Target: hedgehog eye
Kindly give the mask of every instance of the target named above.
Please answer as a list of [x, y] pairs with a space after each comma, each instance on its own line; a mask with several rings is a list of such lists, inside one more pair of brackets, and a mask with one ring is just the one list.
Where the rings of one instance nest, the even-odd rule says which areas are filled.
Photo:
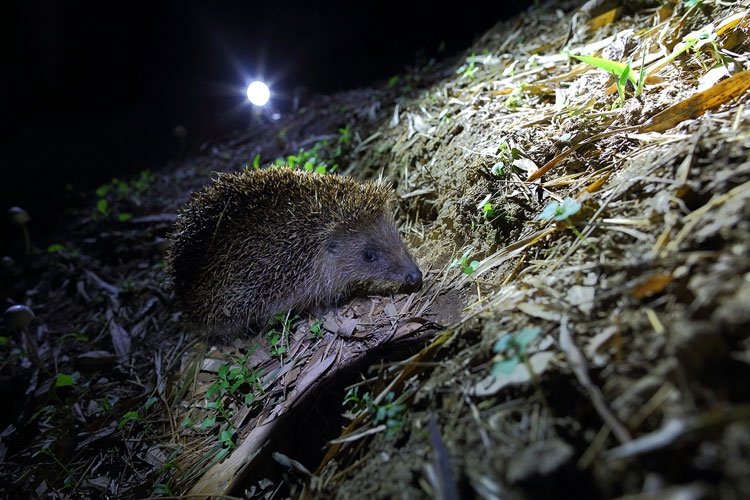
[[364, 250], [362, 255], [364, 260], [367, 262], [372, 262], [376, 260], [377, 260], [377, 256], [374, 250], [369, 249], [365, 249], [367, 250]]

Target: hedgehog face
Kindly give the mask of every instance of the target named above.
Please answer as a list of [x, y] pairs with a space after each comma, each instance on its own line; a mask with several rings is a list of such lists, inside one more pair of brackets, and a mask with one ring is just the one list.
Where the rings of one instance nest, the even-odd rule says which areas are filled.
[[403, 243], [393, 222], [384, 216], [369, 224], [355, 229], [349, 229], [336, 232], [329, 238], [326, 248], [330, 258], [329, 262], [331, 266], [330, 273], [333, 282], [337, 282], [343, 289], [354, 283], [366, 281], [381, 281], [399, 284], [409, 290], [419, 289], [422, 282], [422, 275], [413, 257]]

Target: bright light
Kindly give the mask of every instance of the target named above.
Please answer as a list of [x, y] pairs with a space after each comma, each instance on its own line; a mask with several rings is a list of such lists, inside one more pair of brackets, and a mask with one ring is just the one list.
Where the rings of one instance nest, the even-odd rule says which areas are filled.
[[267, 85], [260, 81], [254, 81], [248, 86], [247, 91], [247, 96], [251, 103], [257, 106], [264, 106], [268, 101], [270, 97], [270, 91]]

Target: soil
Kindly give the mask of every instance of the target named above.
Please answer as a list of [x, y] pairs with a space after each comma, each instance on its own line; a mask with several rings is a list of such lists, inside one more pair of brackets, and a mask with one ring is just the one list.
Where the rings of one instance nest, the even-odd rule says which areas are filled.
[[[750, 150], [750, 76], [742, 70], [748, 60], [749, 4], [703, 3], [629, 4], [623, 9], [564, 3], [540, 8], [498, 25], [480, 37], [460, 58], [423, 63], [388, 83], [313, 99], [298, 113], [275, 120], [259, 116], [248, 128], [199, 146], [155, 171], [104, 185], [53, 234], [35, 234], [33, 220], [15, 229], [12, 251], [0, 270], [0, 292], [6, 304], [27, 305], [36, 317], [24, 328], [7, 314], [2, 325], [0, 381], [6, 407], [0, 422], [0, 491], [5, 498], [139, 498], [180, 495], [256, 498], [750, 498]], [[216, 339], [186, 329], [164, 277], [163, 260], [170, 229], [181, 205], [216, 173], [294, 160], [303, 155], [312, 166], [366, 181], [380, 176], [397, 188], [392, 211], [425, 276], [419, 293], [375, 295], [365, 289], [321, 318], [300, 312], [277, 318], [268, 335]], [[641, 93], [628, 81], [621, 102], [615, 80], [605, 71], [559, 52], [566, 45], [570, 54], [592, 55], [630, 65], [638, 82], [645, 45], [646, 77]], [[683, 40], [691, 46], [672, 59]]]

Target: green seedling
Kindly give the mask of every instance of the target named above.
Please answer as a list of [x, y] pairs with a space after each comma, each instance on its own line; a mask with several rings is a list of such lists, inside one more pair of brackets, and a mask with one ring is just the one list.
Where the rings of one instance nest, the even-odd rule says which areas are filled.
[[392, 88], [398, 83], [399, 79], [399, 75], [395, 75], [388, 80], [387, 86], [388, 88]]
[[148, 433], [154, 433], [149, 423], [146, 419], [149, 410], [152, 405], [158, 401], [157, 396], [153, 396], [148, 399], [144, 405], [136, 411], [132, 411], [126, 412], [122, 417], [116, 429], [121, 430], [128, 422], [135, 421], [143, 423]]
[[[263, 388], [261, 378], [263, 371], [256, 372], [250, 365], [248, 358], [258, 347], [254, 346], [241, 357], [234, 355], [227, 355], [232, 361], [221, 366], [218, 371], [218, 380], [207, 389], [206, 395], [207, 399], [212, 399], [221, 400], [226, 394], [239, 402], [243, 403], [248, 406], [253, 405], [259, 395], [263, 393]], [[241, 399], [237, 394], [237, 390], [244, 386], [250, 390], [245, 390], [245, 395]]]
[[523, 362], [545, 407], [549, 408], [538, 378], [529, 360], [528, 353], [528, 347], [531, 342], [536, 339], [541, 332], [541, 328], [537, 327], [527, 327], [514, 334], [510, 333], [505, 334], [498, 339], [493, 347], [493, 351], [501, 357], [493, 366], [492, 372], [493, 376], [497, 376], [501, 372], [507, 374], [513, 373], [517, 365]]
[[310, 339], [320, 338], [324, 337], [325, 333], [323, 332], [322, 327], [324, 320], [321, 318], [316, 322], [310, 325], [310, 335], [307, 337]]
[[40, 419], [40, 425], [47, 426], [55, 415], [57, 414], [57, 408], [52, 405], [47, 405], [33, 413], [29, 420], [29, 424], [38, 418]]
[[507, 333], [498, 339], [493, 347], [493, 351], [499, 354], [503, 354], [504, 358], [496, 362], [493, 366], [492, 374], [496, 376], [500, 372], [511, 374], [519, 363], [523, 362], [527, 365], [527, 369], [532, 372], [531, 366], [528, 363], [527, 349], [529, 344], [538, 336], [541, 331], [540, 327], [528, 328], [528, 327], [515, 334]]
[[[204, 419], [200, 427], [204, 430], [216, 425], [217, 417], [221, 417], [226, 423], [227, 427], [219, 432], [219, 437], [222, 447], [217, 456], [216, 461], [221, 460], [236, 446], [232, 439], [234, 428], [231, 419], [234, 415], [233, 410], [224, 407], [224, 395], [229, 395], [238, 400], [235, 391], [244, 384], [249, 384], [262, 393], [262, 386], [259, 373], [255, 373], [247, 364], [247, 359], [253, 348], [241, 358], [230, 355], [234, 362], [239, 362], [239, 367], [232, 367], [233, 363], [222, 365], [219, 369], [219, 380], [208, 389], [206, 393], [207, 400], [215, 396], [215, 400], [207, 403], [205, 409], [214, 410], [214, 414]], [[245, 394], [244, 403], [249, 406], [253, 404], [256, 394], [253, 390]]]
[[260, 154], [256, 154], [252, 161], [252, 167], [257, 170], [258, 169], [260, 168]]
[[373, 423], [376, 425], [382, 422], [386, 427], [386, 439], [390, 439], [395, 434], [403, 428], [406, 422], [405, 412], [406, 404], [399, 404], [403, 397], [399, 397], [395, 402], [393, 392], [390, 392], [386, 395], [384, 404], [375, 405], [370, 398], [367, 402], [368, 411], [373, 417]]
[[[152, 185], [155, 179], [154, 174], [149, 170], [143, 170], [133, 179], [126, 181], [114, 178], [108, 183], [101, 186], [94, 191], [98, 199], [96, 203], [96, 208], [92, 215], [92, 219], [97, 220], [109, 217], [112, 213], [111, 207], [113, 204], [123, 200], [130, 200], [134, 203], [138, 201], [147, 191]], [[125, 222], [132, 219], [132, 214], [126, 213], [122, 213], [117, 216], [118, 221]]]
[[126, 294], [130, 293], [134, 291], [138, 285], [138, 282], [129, 279], [125, 279], [122, 283], [119, 289], [119, 293], [122, 294]]
[[630, 67], [630, 63], [625, 64], [601, 58], [586, 56], [580, 56], [568, 54], [570, 56], [580, 60], [585, 63], [605, 70], [614, 77], [618, 92], [618, 97], [612, 105], [612, 109], [618, 108], [624, 104], [626, 98], [625, 93], [626, 83], [629, 80], [637, 91], [637, 95], [640, 95], [640, 89], [642, 89], [642, 82], [641, 77], [645, 78], [643, 71], [643, 65], [641, 65], [641, 75], [637, 78], [635, 74]]
[[473, 249], [471, 246], [462, 256], [461, 258], [453, 261], [449, 267], [453, 267], [457, 265], [460, 265], [464, 273], [470, 276], [478, 266], [480, 262], [474, 261], [468, 262], [467, 258], [470, 253]]
[[488, 219], [492, 218], [495, 216], [495, 212], [493, 208], [491, 202], [490, 204], [489, 202], [484, 205], [483, 210], [483, 218]]
[[350, 135], [349, 127], [348, 123], [345, 127], [337, 129], [340, 135], [338, 139], [338, 144], [342, 144], [345, 145], [349, 143]]
[[281, 165], [285, 164], [292, 168], [302, 167], [305, 171], [314, 171], [318, 173], [325, 174], [330, 170], [332, 172], [337, 168], [337, 164], [329, 168], [325, 161], [322, 159], [324, 150], [328, 147], [328, 140], [317, 141], [311, 150], [300, 149], [297, 155], [288, 155], [286, 159], [277, 159], [275, 164]]
[[612, 109], [615, 109], [624, 105], [626, 97], [625, 92], [628, 76], [630, 72], [630, 65], [629, 62], [626, 66], [626, 69], [618, 79], [616, 79], [616, 84], [618, 92], [618, 97], [612, 105]]
[[85, 333], [87, 328], [86, 326], [82, 327], [76, 325], [76, 331], [66, 333], [56, 340], [56, 343], [61, 345], [62, 344], [69, 339], [72, 339], [76, 343], [81, 343], [88, 342], [89, 338]]
[[70, 375], [59, 373], [56, 378], [55, 387], [76, 387], [76, 382], [80, 377], [80, 373], [76, 372]]
[[103, 414], [109, 412], [113, 410], [114, 406], [119, 400], [119, 396], [107, 396], [101, 400], [101, 404], [99, 408], [96, 412], [98, 414]]
[[[272, 356], [281, 357], [282, 354], [288, 351], [288, 338], [292, 323], [300, 318], [296, 315], [290, 319], [285, 311], [282, 311], [273, 315], [269, 321], [270, 331], [265, 335], [270, 345]], [[280, 333], [276, 328], [277, 326], [281, 328]]]
[[505, 100], [504, 103], [505, 106], [512, 109], [519, 107], [523, 104], [523, 89], [528, 83], [524, 82], [519, 85], [519, 86], [514, 88]]
[[46, 252], [50, 254], [60, 254], [69, 257], [77, 257], [80, 253], [80, 249], [74, 248], [72, 249], [62, 244], [56, 243], [48, 246]]
[[287, 350], [283, 345], [281, 334], [275, 331], [272, 331], [266, 334], [266, 338], [269, 342], [271, 355], [275, 357], [281, 357]]
[[571, 198], [566, 197], [561, 205], [555, 201], [551, 203], [538, 215], [537, 220], [546, 220], [552, 218], [556, 221], [562, 221], [564, 220], [568, 227], [573, 231], [575, 235], [587, 244], [591, 248], [598, 253], [599, 249], [585, 238], [575, 227], [569, 218], [579, 211], [582, 205]]
[[567, 54], [571, 57], [578, 59], [587, 64], [597, 67], [606, 71], [612, 75], [618, 80], [624, 75], [626, 80], [630, 80], [634, 87], [638, 87], [638, 81], [634, 72], [630, 69], [629, 64], [622, 64], [622, 63], [601, 58], [588, 56], [582, 56]]
[[[159, 473], [162, 475], [166, 474], [172, 471], [177, 471], [184, 474], [185, 470], [174, 461], [183, 452], [182, 447], [178, 447], [177, 449], [173, 450], [167, 458], [165, 463], [159, 469]], [[172, 489], [176, 481], [174, 475], [168, 479], [166, 483], [157, 483], [154, 487], [154, 493], [167, 496], [174, 496]]]
[[40, 454], [46, 455], [56, 462], [67, 475], [63, 482], [63, 489], [73, 486], [73, 475], [71, 471], [58, 459], [51, 449], [52, 441], [47, 441], [40, 449], [32, 454], [32, 458]]
[[476, 56], [473, 52], [471, 56], [468, 60], [468, 62], [462, 65], [456, 70], [456, 74], [461, 74], [461, 79], [468, 78], [473, 80], [476, 72], [478, 68], [475, 66]]
[[359, 394], [359, 386], [347, 390], [342, 406], [346, 406], [348, 404], [352, 404], [352, 411], [355, 413], [364, 409], [370, 404], [371, 396], [369, 392], [365, 392], [361, 397]]

